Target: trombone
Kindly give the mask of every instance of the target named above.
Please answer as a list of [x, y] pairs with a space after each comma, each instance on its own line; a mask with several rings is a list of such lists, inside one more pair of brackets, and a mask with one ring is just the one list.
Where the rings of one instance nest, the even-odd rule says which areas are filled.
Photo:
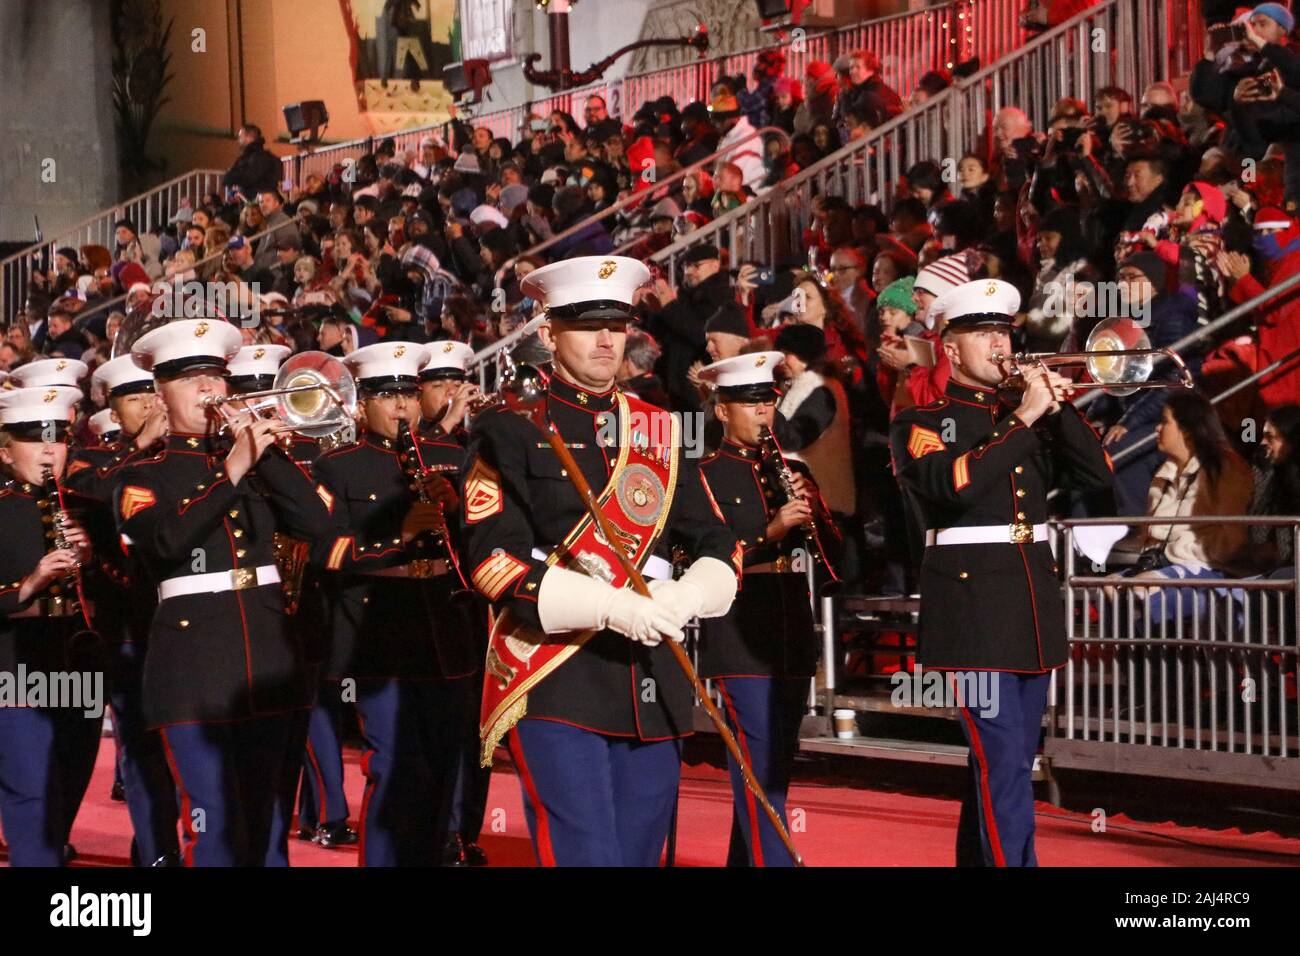
[[[1123, 397], [1145, 388], [1194, 388], [1193, 378], [1183, 359], [1170, 348], [1152, 348], [1147, 333], [1128, 318], [1113, 318], [1099, 323], [1088, 337], [1084, 351], [1071, 353], [1018, 353], [1014, 355], [996, 353], [989, 358], [998, 364], [1007, 363], [1013, 369], [1002, 387], [1013, 388], [1023, 387], [1025, 367], [1046, 367], [1081, 366], [1085, 368], [1093, 380], [1073, 383], [1072, 388], [1100, 388], [1117, 397]], [[1150, 381], [1157, 356], [1163, 356], [1174, 364], [1178, 379]]]
[[271, 389], [221, 396], [208, 396], [201, 401], [201, 406], [214, 408], [230, 423], [233, 415], [225, 408], [229, 403], [243, 403], [255, 415], [271, 409], [299, 435], [343, 444], [355, 439], [356, 386], [352, 375], [338, 358], [321, 351], [306, 351], [290, 357], [280, 366]]

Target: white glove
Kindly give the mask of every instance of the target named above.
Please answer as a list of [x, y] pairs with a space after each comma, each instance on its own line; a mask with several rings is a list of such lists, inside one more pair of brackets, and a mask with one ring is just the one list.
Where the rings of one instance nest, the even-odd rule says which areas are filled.
[[737, 590], [736, 576], [731, 566], [715, 558], [703, 557], [694, 562], [681, 578], [674, 580], [656, 580], [648, 583], [656, 603], [663, 604], [668, 609], [679, 628], [695, 617], [708, 618], [721, 616], [729, 610]]
[[606, 583], [577, 572], [554, 566], [544, 574], [538, 594], [538, 615], [543, 628], [547, 633], [609, 628], [648, 646], [656, 646], [665, 637], [680, 641], [684, 636], [672, 613], [662, 604], [628, 589], [617, 589]]

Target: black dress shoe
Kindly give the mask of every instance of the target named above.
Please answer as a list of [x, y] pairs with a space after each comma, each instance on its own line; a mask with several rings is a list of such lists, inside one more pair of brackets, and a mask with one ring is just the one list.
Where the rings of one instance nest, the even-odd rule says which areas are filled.
[[169, 852], [161, 856], [150, 865], [151, 868], [174, 867], [179, 867], [181, 864], [178, 854]]
[[315, 841], [318, 831], [318, 827], [300, 827], [297, 832], [297, 838], [302, 841], [307, 842], [311, 842]]
[[78, 858], [78, 853], [75, 847], [70, 843], [65, 843], [63, 849], [63, 859], [65, 864], [73, 861]]
[[458, 835], [448, 839], [442, 850], [438, 864], [443, 867], [465, 867], [469, 865], [466, 856], [465, 847]]
[[464, 844], [464, 856], [469, 866], [484, 866], [488, 865], [488, 859], [486, 854], [478, 844], [472, 842], [468, 842]]
[[123, 784], [119, 781], [115, 781], [111, 787], [110, 796], [110, 800], [114, 802], [125, 802], [126, 798]]
[[322, 848], [333, 848], [357, 844], [359, 840], [358, 834], [348, 826], [344, 820], [320, 825], [316, 831], [315, 840]]

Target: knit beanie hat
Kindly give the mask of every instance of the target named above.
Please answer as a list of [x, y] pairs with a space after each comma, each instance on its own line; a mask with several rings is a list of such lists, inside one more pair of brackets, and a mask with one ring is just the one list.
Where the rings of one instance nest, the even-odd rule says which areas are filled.
[[910, 316], [914, 316], [916, 312], [916, 305], [912, 296], [915, 281], [914, 277], [909, 276], [897, 280], [888, 285], [879, 295], [877, 299], [877, 309], [889, 308], [900, 309]]

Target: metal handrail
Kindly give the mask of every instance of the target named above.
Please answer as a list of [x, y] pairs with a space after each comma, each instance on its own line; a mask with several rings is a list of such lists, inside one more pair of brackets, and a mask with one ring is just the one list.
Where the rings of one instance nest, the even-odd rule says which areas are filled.
[[[128, 206], [135, 205], [169, 189], [196, 175], [222, 175], [220, 170], [196, 169], [180, 175], [145, 192], [115, 204], [95, 214], [64, 230], [61, 235], [65, 237], [82, 231], [92, 226], [111, 213], [115, 217], [120, 210]], [[43, 248], [65, 244], [59, 237], [35, 243], [0, 260], [0, 268], [23, 256], [39, 252]]]
[[[621, 88], [625, 116], [659, 92], [681, 91], [681, 72], [692, 71], [691, 96], [707, 96], [707, 84], [699, 79], [718, 67], [718, 73], [749, 73], [755, 58], [768, 49], [784, 49], [787, 53], [786, 76], [798, 77], [809, 59], [873, 45], [874, 39], [867, 34], [895, 29], [906, 21], [914, 21], [919, 30], [932, 23], [936, 40], [946, 32], [957, 48], [950, 61], [956, 63], [976, 55], [984, 59], [996, 59], [1025, 39], [1017, 18], [1024, 0], [988, 0], [977, 5], [969, 0], [950, 0], [946, 2], [863, 21], [843, 27], [795, 36], [783, 41], [630, 74], [616, 80], [600, 82], [470, 118], [474, 124], [492, 127], [495, 135], [512, 135], [519, 126], [513, 119], [531, 112], [547, 113], [556, 108], [568, 108], [573, 98], [600, 92], [608, 99], [611, 90]], [[900, 75], [888, 55], [898, 48], [902, 57], [909, 56], [916, 42], [895, 44], [874, 43], [882, 59], [882, 72], [890, 83], [911, 86], [924, 70], [914, 66]]]
[[[608, 97], [615, 88], [624, 101], [619, 112], [628, 116], [640, 104], [663, 92], [680, 92], [682, 70], [693, 70], [692, 94], [702, 97], [717, 73], [750, 72], [753, 60], [766, 49], [780, 48], [787, 51], [786, 76], [799, 77], [808, 59], [830, 55], [841, 48], [876, 46], [882, 57], [882, 72], [895, 86], [914, 84], [922, 65], [907, 58], [928, 41], [936, 45], [945, 33], [956, 48], [951, 60], [958, 61], [976, 55], [995, 58], [1024, 39], [1016, 18], [1022, 0], [987, 0], [977, 6], [970, 0], [952, 0], [948, 2], [864, 21], [833, 30], [791, 35], [788, 39], [681, 64], [646, 70], [504, 109], [465, 118], [471, 124], [488, 127], [497, 135], [515, 135], [518, 124], [512, 120], [530, 111], [569, 107], [573, 97], [599, 92]], [[7, 320], [15, 310], [25, 284], [24, 257], [71, 242], [76, 233], [117, 214], [120, 209], [151, 200], [188, 177], [221, 177], [220, 170], [194, 170], [139, 196], [120, 202], [45, 243], [35, 244], [0, 261], [0, 317]], [[383, 137], [367, 136], [281, 157], [282, 178], [301, 188], [306, 175], [327, 172], [337, 161], [373, 152], [378, 139], [394, 139], [400, 149], [407, 149], [420, 137], [447, 127], [450, 120], [406, 129]], [[900, 61], [889, 57], [893, 49], [901, 49]], [[896, 33], [902, 42], [890, 42]]]
[[[1260, 294], [1245, 302], [1238, 305], [1221, 316], [1171, 344], [1169, 348], [1176, 352], [1210, 337], [1249, 313], [1287, 292], [1300, 286], [1300, 272], [1275, 285], [1264, 289]], [[1082, 408], [1100, 396], [1095, 390], [1073, 401], [1076, 407]], [[1161, 354], [1155, 357], [1152, 369], [1169, 360], [1167, 355]]]
[[[1269, 289], [1194, 333], [1181, 339], [1170, 348], [1176, 351], [1204, 338], [1241, 317], [1246, 312], [1251, 311], [1260, 304], [1270, 301], [1300, 284], [1300, 275], [1296, 275]], [[1295, 361], [1300, 354], [1300, 348], [1285, 355], [1240, 381], [1230, 386], [1210, 399], [1211, 403], [1216, 405], [1260, 381], [1284, 366]], [[1156, 440], [1154, 431], [1114, 455], [1112, 459], [1114, 463], [1122, 462]], [[1168, 360], [1166, 356], [1160, 355], [1152, 367]], [[1076, 406], [1082, 405], [1082, 401], [1076, 400]]]
[[[6, 322], [11, 319], [25, 294], [26, 281], [30, 275], [33, 258], [47, 251], [51, 260], [58, 247], [91, 244], [105, 244], [111, 249], [111, 226], [117, 219], [125, 216], [133, 219], [137, 230], [145, 234], [154, 224], [154, 201], [171, 193], [180, 201], [182, 187], [201, 194], [193, 197], [197, 210], [202, 191], [210, 184], [219, 184], [224, 173], [211, 169], [196, 169], [176, 177], [143, 193], [114, 204], [41, 242], [34, 243], [0, 260], [0, 319]], [[158, 210], [160, 216], [175, 212], [164, 204]]]
[[1300, 525], [1300, 516], [1196, 515], [1182, 516], [1124, 516], [1120, 517], [1052, 518], [1047, 522], [1058, 527], [1086, 527], [1124, 525], [1139, 526], [1162, 525], [1246, 525], [1266, 527]]
[[[1018, 44], [1024, 36], [1015, 19], [1022, 0], [991, 0], [977, 8], [968, 0], [952, 0], [937, 5], [867, 20], [845, 27], [804, 35], [798, 41], [788, 40], [632, 74], [616, 80], [604, 80], [503, 109], [460, 117], [469, 124], [487, 128], [496, 136], [513, 137], [518, 131], [519, 121], [530, 112], [545, 114], [557, 109], [569, 110], [573, 99], [598, 93], [608, 100], [613, 90], [621, 91], [620, 114], [630, 115], [659, 90], [681, 92], [675, 75], [687, 70], [694, 72], [690, 93], [697, 98], [706, 96], [709, 83], [699, 78], [727, 72], [749, 72], [754, 58], [767, 49], [787, 50], [786, 76], [797, 77], [816, 50], [826, 47], [826, 55], [841, 44], [869, 45], [867, 33], [887, 31], [906, 21], [933, 23], [933, 34], [959, 34], [956, 61], [974, 54], [1002, 53], [1004, 46]], [[377, 138], [411, 139], [447, 129], [450, 120], [412, 127], [386, 137], [371, 136], [325, 146], [317, 150], [283, 157], [284, 176], [300, 186], [303, 169], [330, 164], [354, 151], [358, 156], [373, 151]], [[902, 75], [895, 75], [895, 62], [886, 58], [887, 51], [882, 51], [882, 72], [894, 84], [912, 84], [919, 75], [918, 67], [911, 63]], [[987, 31], [968, 39], [964, 26], [968, 15], [972, 22], [978, 17]]]
[[[129, 296], [128, 292], [102, 302], [89, 300], [75, 321], [80, 322], [83, 318], [102, 312], [112, 312], [113, 308], [125, 302]], [[222, 250], [195, 262], [187, 271], [196, 271], [195, 279], [181, 281], [193, 281], [206, 285], [207, 281], [197, 278], [197, 271], [200, 267], [223, 260], [228, 250]], [[251, 245], [274, 232], [286, 227], [282, 224], [244, 238]], [[158, 283], [164, 283], [170, 286], [178, 277], [172, 277], [172, 279], [160, 278], [150, 283], [151, 288]]]
[[[544, 251], [557, 243], [626, 208], [647, 201], [652, 194], [682, 179], [701, 168], [735, 152], [739, 147], [758, 137], [769, 135], [780, 135], [788, 145], [789, 135], [777, 127], [763, 127], [707, 157], [660, 180], [656, 180], [650, 189], [629, 195], [602, 210], [587, 217], [563, 231], [513, 256], [502, 264], [494, 275], [494, 288], [501, 288], [506, 272], [521, 259]], [[471, 372], [477, 369], [482, 379], [488, 363], [496, 359], [516, 343], [518, 336], [513, 332], [486, 347], [470, 359], [466, 369]]]
[[[980, 134], [975, 122], [963, 122], [964, 118], [989, 115], [1005, 104], [1004, 99], [1011, 84], [1008, 74], [1027, 64], [1049, 74], [1045, 60], [1053, 45], [1072, 40], [1077, 49], [1087, 49], [1089, 27], [1099, 20], [1119, 19], [1119, 32], [1134, 34], [1131, 50], [1138, 48], [1137, 30], [1153, 30], [1156, 23], [1133, 12], [1144, 8], [1140, 0], [1109, 0], [1084, 11], [925, 102], [895, 118], [773, 187], [768, 193], [717, 218], [655, 253], [650, 260], [661, 264], [699, 242], [728, 230], [734, 248], [741, 238], [751, 238], [744, 225], [791, 204], [787, 201], [801, 188], [816, 183], [824, 187], [830, 178], [843, 179], [842, 170], [849, 165], [862, 165], [864, 180], [874, 164], [880, 192], [888, 189], [905, 167], [900, 153], [906, 150], [915, 159], [959, 155], [974, 146], [968, 140]], [[1088, 68], [1087, 56], [1074, 64], [1057, 64], [1063, 73], [1073, 69], [1072, 76], [1056, 75], [1060, 94], [1090, 92], [1111, 81], [1107, 59], [1100, 60], [1095, 71]], [[1056, 97], [1048, 97], [1038, 92], [1026, 109], [1037, 126], [1043, 124]], [[1161, 60], [1161, 70], [1145, 67], [1145, 74], [1128, 77], [1131, 85], [1167, 72], [1167, 61]], [[1177, 0], [1158, 0], [1163, 24], [1174, 11]], [[776, 236], [768, 236], [766, 246], [769, 264], [774, 264]], [[873, 190], [864, 182], [861, 193], [873, 197]], [[801, 203], [794, 215], [806, 212], [807, 203]], [[858, 184], [856, 177], [847, 184], [856, 193]], [[739, 250], [732, 248], [734, 261]]]
[[951, 88], [910, 111], [905, 112], [871, 131], [866, 137], [849, 143], [788, 179], [775, 184], [768, 192], [690, 232], [652, 255], [650, 260], [657, 263], [670, 259], [675, 255], [703, 242], [711, 236], [735, 225], [742, 219], [753, 215], [757, 203], [768, 205], [774, 204], [785, 194], [824, 173], [833, 169], [846, 159], [855, 158], [857, 154], [867, 152], [883, 142], [891, 133], [912, 123], [923, 114], [939, 109], [945, 103], [952, 92]]
[[660, 180], [655, 180], [650, 189], [632, 193], [564, 230], [506, 260], [494, 275], [494, 285], [499, 289], [506, 271], [524, 257], [538, 254], [564, 239], [577, 234], [587, 227], [629, 207], [645, 202], [654, 193], [673, 183], [683, 180], [689, 175], [736, 152], [741, 146], [756, 138], [771, 135], [779, 136], [788, 147], [790, 140], [789, 134], [779, 127], [763, 127], [696, 162]]
[[[1117, 13], [1128, 20], [1136, 0], [1108, 0], [1086, 10], [963, 81], [898, 116], [790, 178], [777, 183], [766, 192], [679, 239], [650, 256], [648, 262], [670, 265], [665, 270], [667, 281], [675, 284], [677, 271], [670, 266], [674, 257], [687, 249], [728, 231], [733, 262], [754, 256], [740, 256], [738, 248], [745, 224], [787, 203], [788, 198], [800, 188], [818, 181], [823, 187], [833, 174], [838, 179], [840, 167], [846, 163], [863, 163], [872, 158], [879, 167], [888, 162], [894, 181], [901, 171], [900, 149], [932, 139], [938, 151], [931, 155], [958, 155], [965, 150], [941, 149], [945, 134], [955, 140], [962, 133], [960, 118], [968, 100], [982, 107], [989, 98], [984, 88], [987, 81], [997, 81], [1001, 74], [1020, 62], [1034, 57], [1068, 35], [1085, 35], [1088, 25]], [[1100, 87], [1110, 78], [1081, 68], [1077, 79]], [[999, 105], [1004, 85], [993, 82], [993, 110]], [[768, 265], [775, 259], [774, 241], [767, 242]], [[1160, 0], [1162, 10], [1174, 0]], [[1039, 104], [1040, 109], [1045, 117], [1048, 104]]]

